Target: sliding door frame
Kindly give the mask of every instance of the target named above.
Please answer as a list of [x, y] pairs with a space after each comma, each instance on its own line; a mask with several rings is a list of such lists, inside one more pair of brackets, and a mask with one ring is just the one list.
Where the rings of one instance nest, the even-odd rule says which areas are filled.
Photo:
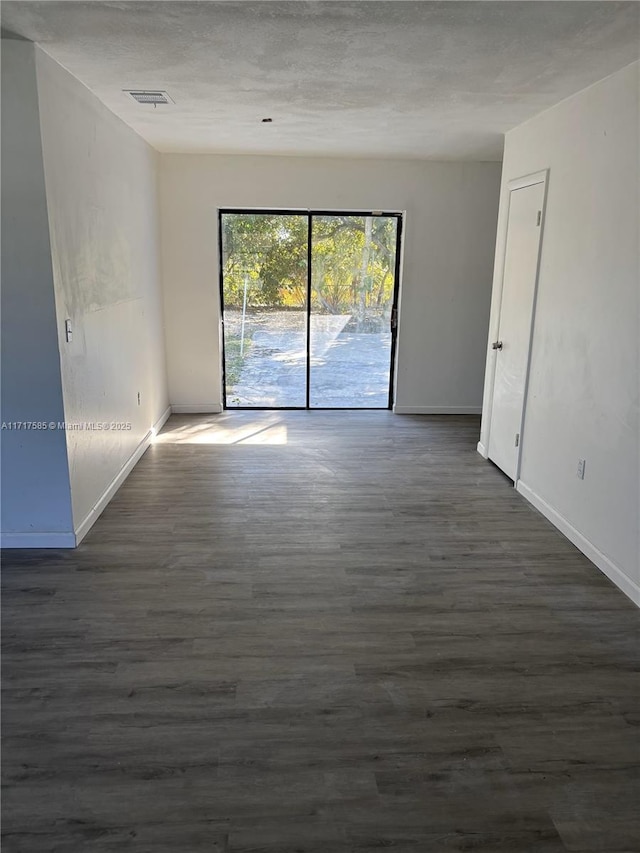
[[[392, 409], [394, 400], [395, 370], [398, 330], [398, 318], [403, 228], [403, 213], [398, 211], [327, 210], [318, 209], [224, 207], [218, 209], [218, 268], [220, 308], [222, 372], [221, 371], [223, 410], [292, 411], [384, 411]], [[306, 375], [305, 406], [227, 406], [224, 316], [224, 269], [223, 246], [223, 216], [230, 214], [307, 216], [307, 240], [306, 363]], [[384, 407], [310, 407], [311, 369], [310, 347], [311, 343], [312, 244], [313, 218], [317, 216], [387, 217], [396, 219], [396, 239], [394, 273], [394, 284], [391, 315], [391, 338], [388, 405]]]

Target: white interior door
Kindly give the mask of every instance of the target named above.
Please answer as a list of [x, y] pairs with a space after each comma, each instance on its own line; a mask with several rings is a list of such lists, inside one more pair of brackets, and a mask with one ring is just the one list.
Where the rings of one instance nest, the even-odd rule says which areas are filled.
[[545, 186], [543, 177], [539, 182], [511, 189], [508, 219], [500, 316], [497, 340], [491, 344], [496, 352], [496, 364], [491, 416], [488, 455], [508, 476], [515, 480], [517, 476], [532, 327], [532, 316], [536, 286]]

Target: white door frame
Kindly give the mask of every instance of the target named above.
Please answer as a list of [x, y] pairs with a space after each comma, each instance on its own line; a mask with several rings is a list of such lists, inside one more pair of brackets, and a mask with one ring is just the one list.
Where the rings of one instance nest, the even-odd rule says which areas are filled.
[[[497, 310], [495, 319], [490, 329], [489, 344], [499, 335], [502, 303], [511, 200], [511, 193], [516, 190], [542, 183], [544, 187], [542, 210], [534, 286], [523, 395], [523, 404], [519, 432], [520, 436], [517, 452], [514, 485], [516, 489], [519, 480], [523, 445], [531, 360], [532, 346], [537, 304], [537, 298], [547, 201], [549, 168], [510, 180], [507, 184], [507, 210], [502, 231], [503, 241], [498, 293], [496, 295]], [[492, 357], [490, 382], [491, 390], [487, 402], [487, 411], [482, 414], [487, 422], [483, 455], [488, 458], [496, 370], [497, 350]]]

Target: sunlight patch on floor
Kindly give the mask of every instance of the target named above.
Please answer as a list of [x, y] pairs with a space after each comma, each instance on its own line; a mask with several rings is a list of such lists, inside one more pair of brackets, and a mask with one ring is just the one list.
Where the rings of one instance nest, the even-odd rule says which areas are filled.
[[154, 443], [175, 444], [191, 444], [232, 445], [236, 444], [255, 445], [286, 445], [288, 441], [288, 433], [287, 426], [276, 416], [266, 417], [232, 425], [222, 422], [201, 422], [165, 428], [162, 433], [155, 438]]

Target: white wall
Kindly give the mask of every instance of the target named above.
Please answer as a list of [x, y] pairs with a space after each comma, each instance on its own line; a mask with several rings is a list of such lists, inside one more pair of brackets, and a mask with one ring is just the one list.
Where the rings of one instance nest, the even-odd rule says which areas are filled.
[[[34, 48], [29, 42], [2, 39], [2, 331], [2, 422], [60, 422], [64, 420], [49, 235], [38, 111], [38, 100]], [[2, 456], [2, 543], [4, 547], [72, 546], [75, 540], [72, 524], [70, 488], [64, 430], [3, 430], [1, 434]]]
[[[67, 431], [74, 527], [80, 539], [89, 528], [113, 486], [146, 446], [151, 429], [168, 407], [159, 265], [159, 235], [156, 186], [157, 154], [74, 78], [38, 48], [36, 54], [44, 160], [60, 348], [65, 420], [74, 423], [131, 423], [131, 430], [95, 430]], [[65, 342], [64, 319], [72, 320], [73, 341]]]
[[[548, 167], [549, 180], [523, 444], [520, 490], [570, 537], [603, 571], [640, 604], [640, 582], [639, 351], [640, 329], [639, 306], [639, 63], [634, 64], [506, 134], [490, 338], [497, 332], [501, 284], [500, 273], [506, 226], [507, 181]], [[481, 442], [488, 448], [491, 383], [487, 383]], [[587, 459], [584, 482], [576, 477], [578, 458]], [[489, 350], [486, 375], [491, 378], [494, 354]]]
[[220, 361], [217, 208], [228, 206], [406, 211], [397, 368], [397, 411], [480, 411], [501, 165], [494, 163], [456, 163], [198, 155], [162, 155], [160, 177], [163, 267], [169, 395], [172, 405], [198, 411], [219, 411], [222, 398]]

